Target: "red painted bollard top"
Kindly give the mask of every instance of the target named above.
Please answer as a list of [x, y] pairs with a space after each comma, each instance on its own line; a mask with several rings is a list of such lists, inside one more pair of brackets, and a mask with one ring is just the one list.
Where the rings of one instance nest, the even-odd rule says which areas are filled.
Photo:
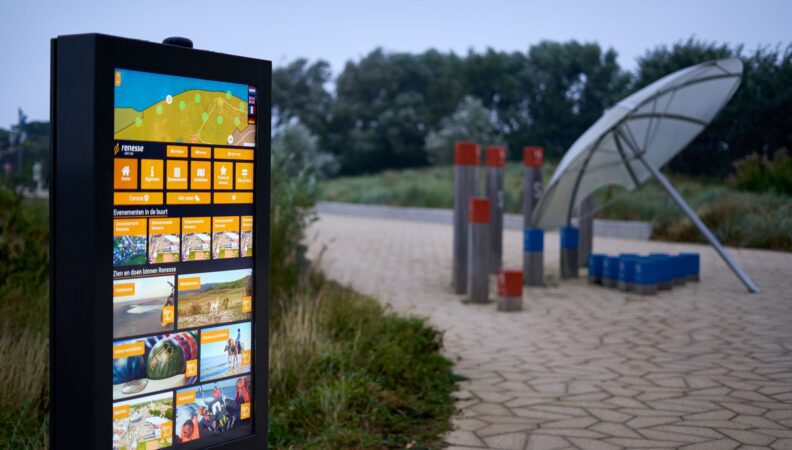
[[490, 199], [483, 197], [474, 197], [469, 199], [469, 219], [470, 223], [488, 224], [490, 221]]
[[504, 167], [506, 159], [506, 148], [503, 146], [488, 146], [486, 150], [486, 162], [487, 166], [492, 167]]
[[523, 279], [523, 272], [519, 270], [501, 269], [498, 275], [498, 295], [504, 297], [522, 297]]
[[454, 165], [472, 165], [476, 166], [480, 164], [480, 146], [474, 142], [470, 141], [459, 141], [455, 143], [454, 154]]
[[544, 148], [537, 146], [526, 146], [523, 150], [523, 162], [526, 167], [541, 167], [543, 163]]

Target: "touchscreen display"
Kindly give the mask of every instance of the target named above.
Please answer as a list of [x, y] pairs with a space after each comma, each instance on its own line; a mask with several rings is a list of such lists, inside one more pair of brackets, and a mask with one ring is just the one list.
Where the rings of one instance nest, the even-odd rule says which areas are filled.
[[255, 307], [253, 246], [254, 196], [256, 153], [256, 86], [129, 70], [120, 68], [114, 70], [114, 124], [112, 290], [107, 299], [113, 303], [112, 385], [113, 449], [202, 448], [252, 433], [253, 411], [252, 361], [255, 326], [252, 313]]

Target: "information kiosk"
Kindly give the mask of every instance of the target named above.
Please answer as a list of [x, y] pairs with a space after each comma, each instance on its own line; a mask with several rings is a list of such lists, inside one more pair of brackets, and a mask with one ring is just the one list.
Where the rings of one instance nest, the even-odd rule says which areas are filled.
[[253, 449], [267, 446], [268, 266], [271, 62], [169, 45], [90, 34], [58, 37], [52, 41], [51, 106], [53, 174], [51, 196], [51, 442], [55, 449], [205, 449]]

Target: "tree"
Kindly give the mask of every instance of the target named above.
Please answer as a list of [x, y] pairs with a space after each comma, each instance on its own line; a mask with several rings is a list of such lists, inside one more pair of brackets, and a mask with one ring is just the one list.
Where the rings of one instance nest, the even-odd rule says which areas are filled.
[[457, 109], [453, 114], [442, 121], [439, 129], [430, 133], [427, 137], [425, 146], [429, 161], [433, 164], [450, 164], [453, 160], [453, 154], [454, 142], [462, 140], [472, 140], [486, 145], [500, 143], [501, 139], [493, 119], [493, 112], [483, 106], [482, 101], [476, 98], [468, 96], [464, 98]]
[[325, 87], [330, 82], [332, 75], [329, 64], [321, 59], [311, 64], [304, 58], [300, 58], [284, 67], [273, 70], [272, 83], [272, 112], [275, 128], [283, 127], [295, 120], [299, 120], [314, 133], [324, 133], [329, 117], [329, 113], [332, 97]]

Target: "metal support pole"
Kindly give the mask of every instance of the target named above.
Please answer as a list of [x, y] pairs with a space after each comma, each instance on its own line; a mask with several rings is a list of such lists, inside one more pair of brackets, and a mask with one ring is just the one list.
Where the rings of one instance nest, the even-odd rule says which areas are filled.
[[486, 174], [486, 195], [489, 199], [491, 204], [490, 233], [490, 274], [497, 274], [502, 266], [503, 244], [504, 184], [504, 168], [506, 157], [506, 149], [502, 146], [489, 146], [486, 150], [486, 161], [487, 165]]
[[759, 289], [750, 278], [737, 264], [726, 251], [717, 239], [684, 200], [669, 181], [661, 172], [639, 156], [638, 158], [669, 194], [677, 204], [696, 226], [718, 253], [721, 257], [751, 293], [758, 293]]
[[487, 303], [489, 299], [489, 256], [490, 200], [483, 197], [474, 197], [469, 200], [469, 223], [468, 266], [467, 272], [469, 300], [474, 303]]
[[580, 236], [578, 259], [578, 263], [580, 267], [587, 267], [593, 246], [593, 231], [594, 209], [594, 194], [589, 194], [581, 203], [578, 212], [578, 224]]
[[579, 266], [578, 262], [579, 232], [577, 228], [573, 227], [563, 227], [559, 230], [560, 234], [560, 276], [562, 279], [577, 278]]
[[468, 212], [469, 199], [477, 194], [478, 180], [478, 166], [480, 162], [480, 146], [473, 142], [456, 142], [454, 150], [455, 178], [453, 244], [452, 279], [452, 286], [456, 294], [462, 295], [466, 293], [467, 286], [468, 254]]

